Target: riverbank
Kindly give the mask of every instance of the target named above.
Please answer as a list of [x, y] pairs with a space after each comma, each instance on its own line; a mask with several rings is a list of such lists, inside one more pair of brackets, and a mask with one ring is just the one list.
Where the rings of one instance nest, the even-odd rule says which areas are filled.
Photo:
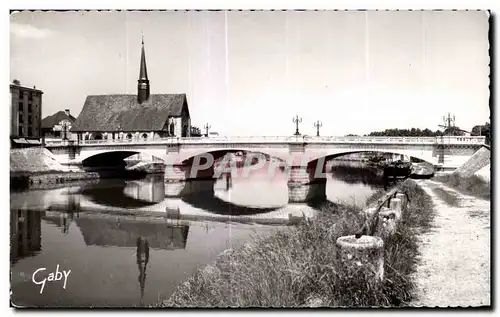
[[163, 163], [149, 162], [144, 163], [138, 162], [129, 169], [121, 170], [97, 171], [71, 171], [56, 160], [50, 151], [42, 147], [35, 148], [15, 149], [10, 149], [10, 189], [15, 191], [33, 189], [50, 189], [59, 187], [63, 184], [106, 178], [125, 177], [131, 178], [143, 176], [147, 174], [159, 174], [164, 172], [164, 168]]
[[87, 180], [92, 180], [101, 178], [97, 172], [69, 172], [55, 171], [33, 172], [23, 172], [11, 172], [10, 177], [10, 186], [11, 190], [43, 189], [50, 189], [58, 187], [69, 182], [75, 182]]
[[447, 174], [434, 177], [433, 180], [440, 182], [457, 190], [462, 194], [469, 195], [483, 199], [490, 200], [491, 194], [490, 182], [487, 181], [476, 175], [473, 175], [465, 177], [460, 176], [459, 174], [454, 173], [452, 174]]
[[345, 205], [336, 209], [325, 206], [313, 221], [304, 221], [296, 227], [281, 230], [270, 236], [262, 238], [257, 237], [252, 242], [237, 250], [229, 250], [220, 255], [213, 265], [206, 266], [198, 271], [184, 283], [180, 285], [171, 297], [156, 306], [163, 307], [301, 307], [305, 306], [354, 307], [379, 306], [404, 306], [413, 298], [414, 282], [411, 276], [416, 266], [418, 250], [418, 234], [428, 229], [433, 216], [432, 202], [430, 197], [411, 180], [402, 185], [410, 198], [410, 203], [403, 215], [403, 220], [396, 234], [385, 242], [385, 279], [381, 285], [373, 285], [366, 280], [361, 271], [358, 279], [349, 279], [339, 274], [339, 265], [336, 255], [336, 240], [341, 236], [350, 235], [359, 230], [365, 218], [360, 212], [365, 206]]

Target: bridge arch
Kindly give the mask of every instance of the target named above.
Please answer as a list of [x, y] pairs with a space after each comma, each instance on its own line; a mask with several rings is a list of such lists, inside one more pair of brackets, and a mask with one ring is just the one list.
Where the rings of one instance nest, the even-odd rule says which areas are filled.
[[164, 162], [162, 158], [158, 157], [153, 154], [146, 151], [124, 150], [108, 150], [108, 151], [96, 153], [90, 153], [87, 157], [82, 157], [81, 164], [84, 168], [114, 167], [117, 168], [125, 167], [126, 164], [124, 160], [129, 157], [133, 155], [140, 154], [145, 154], [153, 157], [157, 160]]
[[409, 151], [394, 149], [370, 149], [350, 150], [337, 149], [330, 151], [325, 151], [321, 153], [313, 153], [307, 157], [307, 162], [303, 162], [309, 166], [317, 164], [320, 159], [324, 159], [325, 162], [332, 159], [344, 156], [351, 154], [364, 153], [370, 153], [368, 152], [377, 153], [393, 154], [407, 156], [411, 158], [415, 158], [421, 161], [426, 162], [434, 166], [436, 161], [434, 157], [427, 155], [426, 156], [426, 152], [416, 151]]
[[251, 153], [249, 152], [265, 155], [266, 157], [275, 158], [282, 161], [286, 161], [289, 155], [289, 151], [287, 147], [278, 149], [270, 148], [259, 148], [237, 147], [232, 147], [222, 148], [205, 148], [199, 149], [187, 150], [175, 156], [175, 160], [174, 164], [187, 164], [191, 163], [195, 157], [200, 156], [207, 154], [212, 154], [215, 160], [216, 160], [222, 157], [228, 153], [236, 153], [238, 152]]

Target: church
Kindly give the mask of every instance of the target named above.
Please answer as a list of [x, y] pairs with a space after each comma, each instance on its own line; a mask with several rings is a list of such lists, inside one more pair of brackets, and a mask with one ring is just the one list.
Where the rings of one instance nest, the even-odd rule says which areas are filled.
[[167, 137], [190, 137], [191, 123], [186, 94], [150, 94], [150, 85], [147, 72], [144, 44], [143, 39], [140, 61], [140, 67], [137, 91], [137, 95], [126, 94], [92, 95], [87, 96], [82, 110], [71, 129], [72, 134], [77, 136], [78, 140], [103, 140], [107, 139], [120, 140], [150, 140]]

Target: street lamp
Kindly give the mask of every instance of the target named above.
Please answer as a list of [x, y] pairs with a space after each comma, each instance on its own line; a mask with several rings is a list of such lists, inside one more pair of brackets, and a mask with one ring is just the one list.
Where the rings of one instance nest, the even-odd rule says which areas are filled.
[[206, 131], [206, 137], [208, 137], [209, 129], [212, 127], [207, 123], [204, 127]]
[[299, 135], [300, 135], [298, 127], [298, 124], [302, 122], [302, 118], [298, 118], [300, 117], [297, 115], [293, 118], [293, 121], [296, 125], [296, 130], [294, 135], [298, 136]]
[[322, 127], [322, 122], [319, 120], [317, 120], [314, 124], [314, 125], [317, 129], [317, 133], [316, 136], [320, 136], [319, 132], [319, 128]]

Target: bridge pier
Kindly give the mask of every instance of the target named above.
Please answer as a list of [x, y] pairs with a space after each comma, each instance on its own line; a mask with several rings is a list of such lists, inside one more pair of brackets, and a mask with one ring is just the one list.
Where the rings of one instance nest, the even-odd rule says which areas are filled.
[[165, 197], [179, 197], [201, 192], [212, 191], [215, 183], [213, 166], [204, 170], [194, 171], [192, 170], [192, 166], [185, 164], [173, 164], [165, 166], [164, 180], [165, 184]]
[[292, 166], [288, 177], [288, 199], [289, 203], [302, 203], [314, 201], [322, 201], [326, 199], [326, 187], [327, 181], [326, 177], [315, 177], [316, 165], [314, 168], [303, 166]]
[[204, 194], [209, 193], [212, 197], [214, 191], [215, 179], [204, 179], [200, 180], [194, 179], [190, 179], [185, 181], [165, 183], [165, 197], [172, 198], [177, 198], [184, 197], [195, 194]]

